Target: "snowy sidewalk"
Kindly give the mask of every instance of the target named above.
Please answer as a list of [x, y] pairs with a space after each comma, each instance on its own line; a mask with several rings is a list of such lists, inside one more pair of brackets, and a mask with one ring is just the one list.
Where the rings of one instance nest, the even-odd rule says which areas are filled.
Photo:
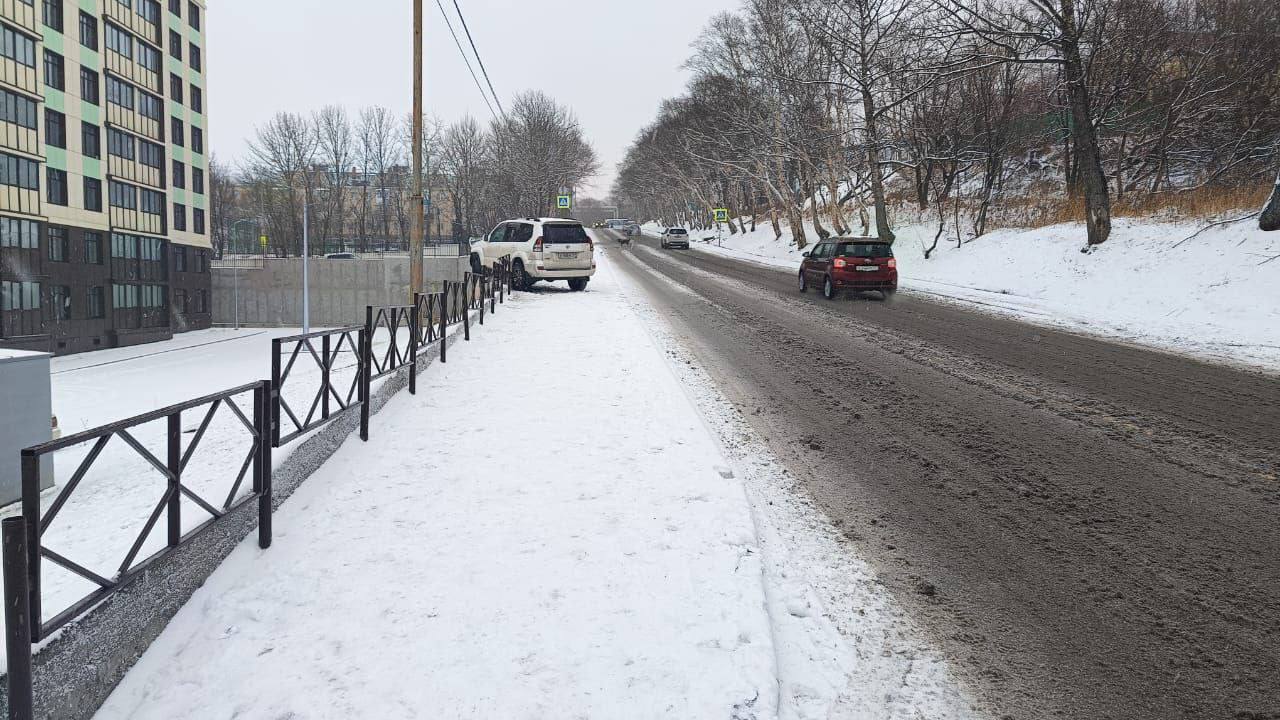
[[371, 443], [353, 438], [277, 512], [271, 550], [245, 542], [192, 598], [98, 713], [98, 718], [766, 718], [777, 714], [776, 661], [751, 510], [740, 480], [725, 478], [716, 442], [620, 291], [603, 272], [585, 293], [568, 293], [559, 284], [534, 294], [517, 294], [466, 344], [456, 345], [446, 366], [434, 364], [420, 376], [417, 397], [402, 392], [374, 420]]

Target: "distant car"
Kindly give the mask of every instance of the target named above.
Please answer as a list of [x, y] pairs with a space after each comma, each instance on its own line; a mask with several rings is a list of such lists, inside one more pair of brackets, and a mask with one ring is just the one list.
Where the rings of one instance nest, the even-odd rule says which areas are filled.
[[596, 271], [593, 241], [581, 223], [574, 220], [547, 218], [527, 218], [507, 221], [499, 224], [487, 237], [472, 245], [471, 263], [474, 272], [482, 272], [484, 268], [491, 268], [498, 258], [510, 255], [512, 264], [512, 283], [515, 288], [526, 290], [539, 280], [566, 280], [572, 291], [583, 291]]
[[661, 237], [661, 245], [662, 249], [677, 248], [689, 249], [689, 236], [687, 230], [683, 228], [675, 227], [664, 231]]
[[847, 291], [879, 291], [886, 300], [897, 291], [898, 283], [897, 263], [891, 245], [876, 238], [833, 238], [821, 242], [811, 251], [806, 253], [799, 272], [799, 290], [803, 293], [810, 287], [819, 287], [825, 299], [833, 299]]
[[325, 254], [325, 258], [331, 260], [354, 260], [358, 259], [356, 254], [349, 252], [337, 252], [333, 253]]

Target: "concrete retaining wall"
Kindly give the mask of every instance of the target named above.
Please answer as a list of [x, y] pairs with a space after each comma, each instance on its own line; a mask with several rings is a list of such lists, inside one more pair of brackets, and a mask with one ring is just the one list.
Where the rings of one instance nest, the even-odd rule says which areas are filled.
[[[309, 262], [310, 319], [312, 327], [335, 327], [363, 324], [366, 305], [378, 306], [408, 304], [409, 294], [408, 257], [383, 257], [354, 260], [331, 260], [313, 257]], [[260, 268], [235, 268], [213, 267], [212, 272], [213, 322], [218, 325], [232, 325], [236, 320], [236, 309], [238, 300], [240, 325], [296, 328], [302, 325], [302, 260], [297, 258], [266, 258]], [[461, 281], [469, 267], [467, 258], [441, 258], [429, 257], [424, 259], [424, 272], [428, 292], [438, 291], [441, 281]]]

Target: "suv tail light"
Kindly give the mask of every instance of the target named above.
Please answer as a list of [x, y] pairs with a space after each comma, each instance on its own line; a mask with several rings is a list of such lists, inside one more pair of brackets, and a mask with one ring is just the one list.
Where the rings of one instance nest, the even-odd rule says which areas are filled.
[[848, 262], [843, 258], [836, 258], [833, 263], [835, 268], [845, 268]]
[[888, 268], [896, 268], [897, 266], [896, 258], [889, 258], [886, 263]]
[[586, 242], [590, 250], [594, 251], [594, 245], [592, 237], [588, 233], [586, 236], [587, 239]]
[[536, 239], [532, 249], [533, 252], [543, 252], [543, 239], [541, 236]]

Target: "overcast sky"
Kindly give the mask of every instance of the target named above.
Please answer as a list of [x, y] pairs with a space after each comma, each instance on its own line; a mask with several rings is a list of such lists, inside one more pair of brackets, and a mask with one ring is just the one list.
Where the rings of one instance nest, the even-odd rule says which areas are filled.
[[[499, 97], [505, 101], [523, 89], [541, 89], [574, 109], [603, 164], [591, 194], [604, 196], [613, 178], [614, 168], [639, 128], [651, 120], [661, 99], [681, 93], [687, 76], [679, 67], [687, 57], [690, 44], [714, 13], [735, 8], [738, 0], [458, 0]], [[239, 161], [254, 129], [278, 111], [309, 112], [332, 102], [353, 109], [378, 103], [408, 116], [411, 104], [411, 0], [210, 0], [207, 20], [211, 141], [215, 153], [224, 160]], [[425, 0], [426, 111], [448, 122], [469, 113], [483, 120], [491, 116], [463, 63], [434, 0]], [[455, 27], [465, 47], [466, 39], [454, 16]], [[453, 0], [441, 0], [450, 12]]]

